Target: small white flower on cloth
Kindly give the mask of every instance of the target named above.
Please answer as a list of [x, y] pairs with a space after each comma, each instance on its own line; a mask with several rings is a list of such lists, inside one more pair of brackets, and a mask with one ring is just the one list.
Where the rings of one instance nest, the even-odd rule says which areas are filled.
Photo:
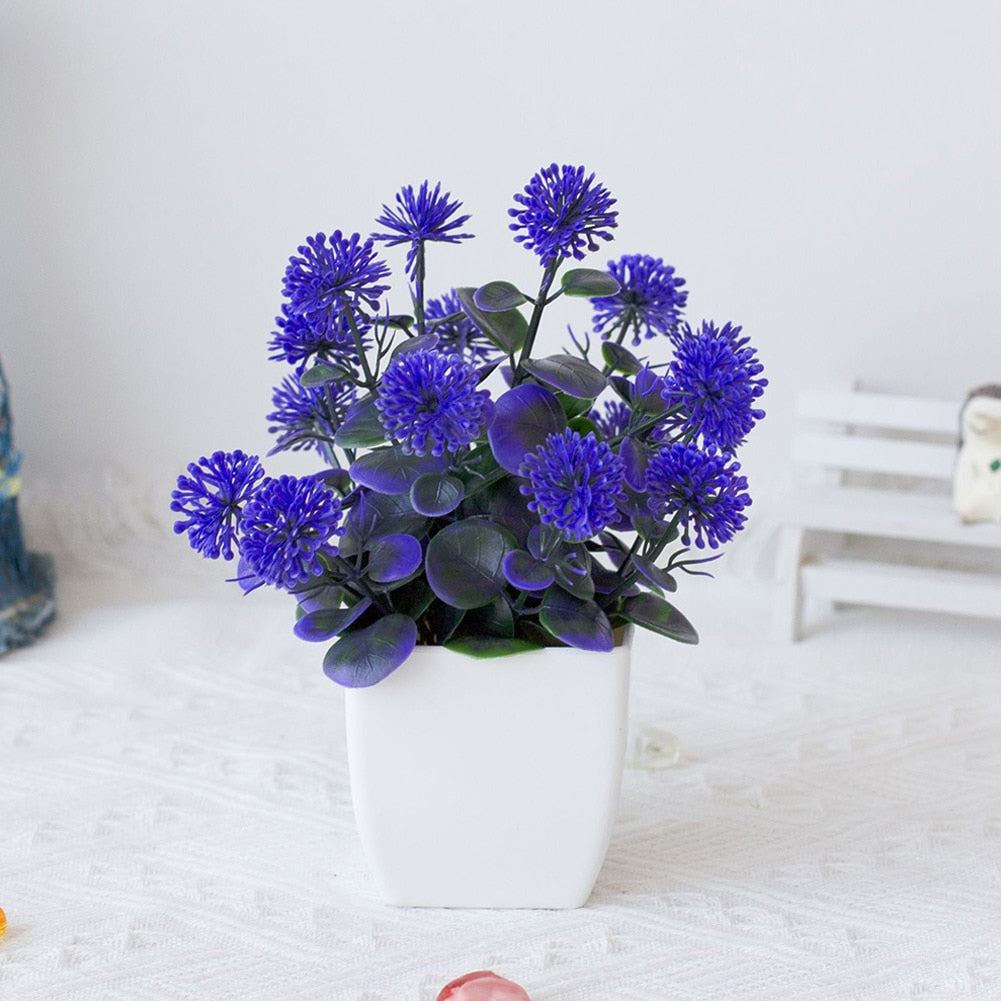
[[490, 971], [478, 971], [467, 974], [452, 981], [444, 987], [435, 1001], [530, 1001], [529, 995], [518, 985]]

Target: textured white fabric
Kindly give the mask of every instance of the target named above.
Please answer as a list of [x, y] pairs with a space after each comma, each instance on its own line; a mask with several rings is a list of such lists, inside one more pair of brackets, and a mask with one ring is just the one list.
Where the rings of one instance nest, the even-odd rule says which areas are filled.
[[677, 733], [682, 749], [675, 768], [628, 768], [609, 856], [588, 907], [567, 913], [390, 909], [374, 898], [354, 831], [343, 749], [342, 694], [319, 670], [322, 648], [292, 638], [289, 602], [269, 592], [244, 598], [175, 539], [150, 541], [139, 527], [126, 550], [63, 553], [59, 618], [41, 643], [0, 659], [0, 901], [10, 925], [0, 944], [0, 997], [5, 1001], [282, 1001], [287, 1000], [432, 1001], [442, 984], [470, 970], [489, 968], [523, 985], [535, 1001], [726, 1001], [1001, 998], [1001, 626], [872, 611], [844, 612], [796, 646], [774, 646], [767, 637], [769, 589], [737, 578], [687, 582], [678, 598], [703, 632], [703, 645], [690, 649], [641, 635], [634, 672], [633, 726]]

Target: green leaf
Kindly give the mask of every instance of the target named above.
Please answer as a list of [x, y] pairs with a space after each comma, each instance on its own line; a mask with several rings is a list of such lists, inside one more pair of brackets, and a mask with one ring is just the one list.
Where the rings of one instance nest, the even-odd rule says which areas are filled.
[[406, 660], [416, 645], [417, 633], [416, 623], [409, 617], [396, 612], [380, 618], [370, 626], [344, 635], [327, 651], [323, 664], [324, 673], [332, 680], [344, 686], [354, 688], [369, 687], [384, 679]]
[[606, 615], [595, 602], [578, 599], [554, 585], [545, 595], [539, 614], [539, 623], [550, 633], [567, 644], [582, 649], [596, 651], [611, 651], [614, 647], [614, 637], [611, 625]]
[[349, 511], [344, 530], [338, 542], [338, 549], [341, 555], [353, 556], [369, 548], [372, 539], [386, 535], [402, 533], [422, 537], [427, 529], [428, 519], [412, 510], [407, 493], [392, 495], [361, 490]]
[[416, 572], [420, 566], [422, 558], [422, 548], [418, 539], [408, 534], [392, 534], [378, 537], [372, 545], [366, 570], [366, 575], [370, 580], [380, 584], [384, 584], [402, 581]]
[[528, 320], [516, 309], [511, 309], [500, 312], [488, 312], [477, 307], [474, 299], [476, 290], [469, 287], [460, 287], [455, 290], [465, 313], [489, 339], [507, 354], [512, 354], [522, 347], [528, 330]]
[[572, 430], [577, 432], [584, 438], [590, 433], [594, 433], [596, 437], [600, 437], [597, 426], [589, 417], [581, 415], [574, 417], [568, 421], [568, 427]]
[[612, 296], [619, 292], [621, 287], [619, 282], [612, 276], [606, 272], [593, 269], [577, 268], [565, 272], [562, 277], [561, 284], [564, 294], [571, 296], [592, 298]]
[[501, 657], [541, 649], [539, 645], [523, 639], [479, 636], [470, 636], [453, 640], [445, 644], [446, 649], [481, 659]]
[[527, 302], [527, 297], [511, 283], [506, 281], [493, 281], [478, 288], [474, 294], [474, 301], [476, 308], [487, 313], [501, 312], [515, 308]]
[[423, 620], [422, 625], [424, 634], [430, 638], [431, 643], [438, 645], [446, 645], [461, 624], [467, 612], [461, 609], [457, 609], [439, 600], [427, 588], [425, 582], [421, 579], [420, 584], [430, 599], [430, 603], [423, 614]]
[[651, 584], [668, 592], [673, 592], [677, 590], [677, 582], [667, 569], [657, 567], [650, 559], [639, 555], [632, 557], [632, 562], [638, 572]]
[[415, 480], [410, 489], [410, 501], [415, 511], [430, 517], [440, 517], [453, 511], [463, 499], [465, 488], [463, 482], [456, 477], [449, 474], [428, 473], [422, 475]]
[[318, 609], [303, 615], [295, 622], [294, 633], [301, 639], [312, 642], [329, 640], [349, 626], [371, 606], [371, 600], [366, 598], [347, 608]]
[[404, 454], [400, 448], [388, 446], [360, 455], [350, 466], [350, 473], [355, 482], [383, 494], [408, 494], [415, 481], [422, 475], [428, 473], [439, 473], [445, 468], [446, 460], [432, 455], [421, 456]]
[[511, 606], [504, 596], [500, 595], [483, 606], [467, 611], [463, 620], [461, 630], [462, 635], [502, 638], [513, 638], [515, 634], [514, 617]]
[[416, 335], [405, 340], [399, 343], [393, 351], [393, 356], [405, 354], [416, 351], [427, 350], [432, 350], [437, 346], [439, 339], [438, 335], [433, 333], [421, 335]]
[[641, 594], [626, 599], [622, 604], [620, 614], [626, 621], [686, 644], [698, 644], [698, 635], [695, 629], [683, 614], [665, 600], [651, 594]]
[[583, 359], [572, 355], [555, 355], [544, 358], [526, 360], [522, 362], [522, 367], [541, 382], [554, 389], [580, 399], [594, 400], [606, 387], [607, 381], [602, 372]]
[[386, 316], [380, 316], [377, 321], [382, 327], [407, 331], [412, 327], [415, 322], [415, 318], [407, 314], [394, 314]]
[[601, 348], [603, 359], [612, 370], [634, 375], [641, 371], [643, 364], [628, 349], [612, 341], [603, 341]]
[[353, 380], [352, 373], [342, 367], [330, 365], [319, 361], [299, 377], [299, 383], [304, 387], [314, 387], [331, 383], [342, 383]]
[[576, 597], [585, 601], [593, 598], [595, 593], [595, 585], [588, 568], [580, 565], [580, 560], [567, 558], [553, 564], [551, 568], [557, 585]]
[[349, 408], [341, 425], [337, 430], [334, 437], [335, 443], [342, 448], [354, 449], [372, 447], [386, 442], [385, 429], [379, 419], [379, 412], [375, 404], [375, 396], [368, 395], [352, 404]]
[[515, 548], [515, 540], [501, 527], [483, 519], [468, 519], [447, 525], [430, 540], [425, 556], [425, 571], [430, 587], [441, 600], [457, 608], [467, 609], [479, 607], [490, 602], [502, 592], [507, 583], [502, 568], [503, 559], [507, 552]]

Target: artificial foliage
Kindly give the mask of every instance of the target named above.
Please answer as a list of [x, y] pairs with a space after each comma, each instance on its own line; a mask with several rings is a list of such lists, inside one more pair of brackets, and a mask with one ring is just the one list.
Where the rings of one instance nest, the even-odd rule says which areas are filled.
[[[296, 634], [327, 646], [323, 670], [337, 683], [357, 688], [377, 683], [403, 664], [417, 644], [441, 645], [477, 656], [498, 656], [544, 645], [610, 650], [618, 628], [630, 623], [682, 642], [697, 643], [696, 631], [672, 600], [682, 574], [697, 574], [744, 525], [751, 500], [735, 454], [763, 413], [757, 405], [767, 383], [755, 351], [737, 325], [686, 321], [686, 283], [661, 258], [629, 253], [598, 269], [578, 265], [614, 236], [617, 200], [585, 168], [553, 164], [538, 171], [514, 198], [509, 224], [515, 240], [536, 258], [540, 278], [532, 289], [497, 279], [477, 287], [428, 286], [428, 245], [470, 240], [461, 204], [439, 185], [405, 186], [381, 212], [372, 235], [311, 234], [288, 261], [269, 355], [288, 370], [275, 389], [268, 424], [278, 450], [312, 450], [323, 465], [313, 476], [268, 476], [258, 457], [239, 450], [214, 452], [189, 465], [171, 496], [176, 528], [205, 558], [239, 559], [235, 578], [247, 592], [266, 584], [290, 593], [297, 603]], [[590, 334], [570, 334], [564, 352], [540, 357], [534, 349], [548, 306], [560, 297], [579, 298], [590, 313]], [[410, 301], [407, 313], [392, 313], [387, 301], [391, 271], [380, 252], [402, 246]], [[637, 348], [667, 345], [670, 361], [643, 358]]]

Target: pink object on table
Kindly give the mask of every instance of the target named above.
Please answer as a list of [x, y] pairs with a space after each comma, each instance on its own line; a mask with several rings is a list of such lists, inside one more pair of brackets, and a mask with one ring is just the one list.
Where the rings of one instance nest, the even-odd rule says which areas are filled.
[[477, 971], [465, 975], [447, 984], [438, 995], [436, 1001], [530, 1001], [528, 994], [518, 985], [489, 971]]

